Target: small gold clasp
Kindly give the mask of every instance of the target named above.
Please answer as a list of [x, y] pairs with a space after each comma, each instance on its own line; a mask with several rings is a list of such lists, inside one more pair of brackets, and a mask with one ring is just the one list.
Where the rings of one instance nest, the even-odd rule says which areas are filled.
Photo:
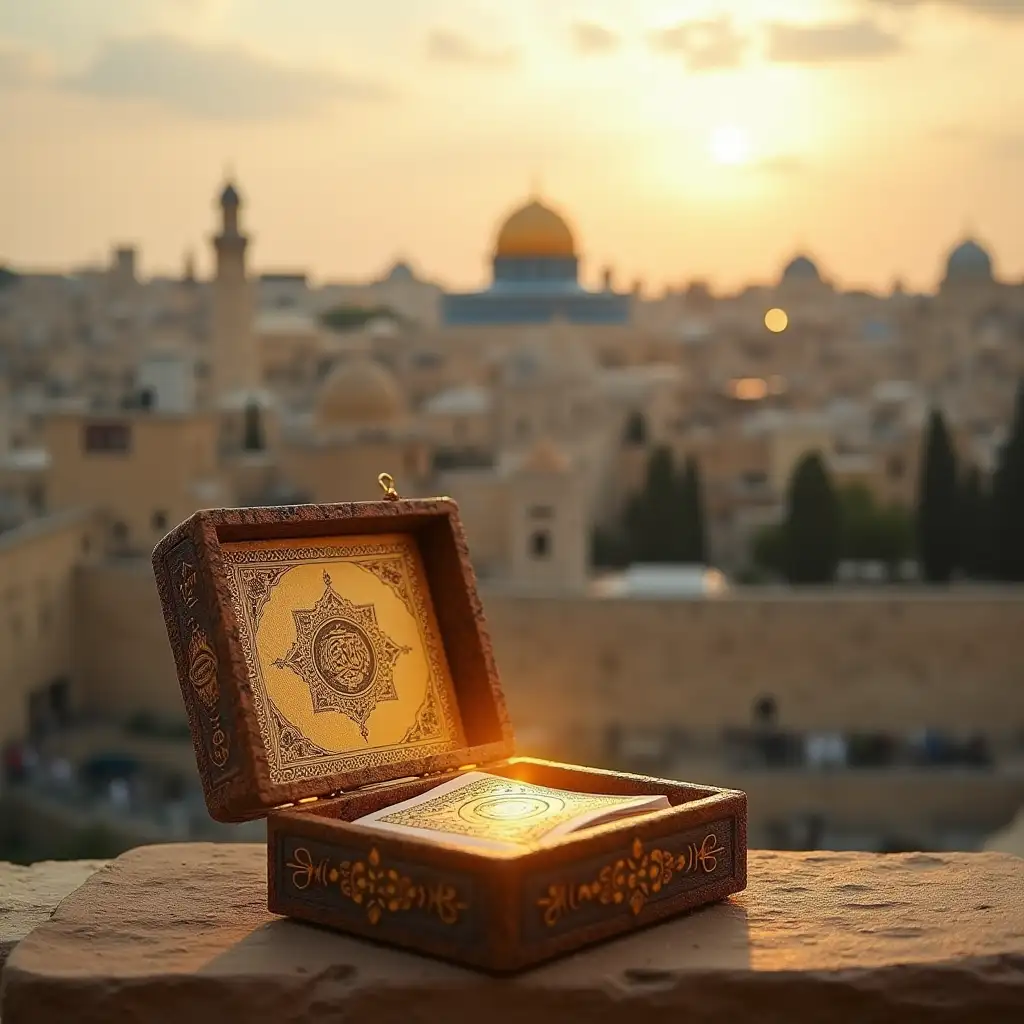
[[395, 482], [393, 477], [387, 473], [381, 473], [378, 477], [378, 482], [384, 493], [385, 499], [392, 501], [399, 500], [399, 495], [395, 487]]

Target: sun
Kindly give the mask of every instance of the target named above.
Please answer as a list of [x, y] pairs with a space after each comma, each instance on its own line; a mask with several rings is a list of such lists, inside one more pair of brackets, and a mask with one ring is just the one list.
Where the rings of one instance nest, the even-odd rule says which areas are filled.
[[711, 156], [716, 164], [733, 166], [743, 164], [750, 158], [750, 145], [747, 133], [740, 127], [734, 124], [723, 124], [715, 128], [711, 136], [709, 146]]

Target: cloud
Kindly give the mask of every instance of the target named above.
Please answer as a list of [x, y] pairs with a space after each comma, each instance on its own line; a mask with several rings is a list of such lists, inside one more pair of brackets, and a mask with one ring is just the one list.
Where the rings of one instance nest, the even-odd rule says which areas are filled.
[[381, 86], [329, 72], [290, 67], [233, 46], [205, 46], [164, 35], [105, 40], [86, 69], [59, 82], [64, 89], [102, 97], [150, 100], [192, 116], [214, 119], [265, 119], [301, 117], [333, 101], [379, 99], [389, 95]]
[[42, 53], [30, 48], [8, 43], [0, 40], [0, 89], [17, 88], [34, 85], [46, 82], [51, 73], [50, 63]]
[[685, 22], [653, 32], [650, 38], [652, 48], [659, 53], [681, 56], [688, 70], [696, 72], [720, 70], [738, 67], [742, 62], [749, 40], [733, 26], [731, 16], [723, 15], [715, 18]]
[[576, 52], [585, 55], [597, 55], [606, 54], [614, 51], [619, 47], [620, 37], [616, 32], [600, 24], [592, 22], [576, 22], [570, 28], [570, 34], [573, 47]]
[[873, 4], [899, 8], [918, 8], [933, 7], [959, 11], [991, 18], [1008, 20], [1017, 19], [1024, 19], [1024, 0], [871, 0]]
[[471, 66], [498, 69], [509, 68], [517, 62], [517, 55], [514, 49], [510, 48], [491, 49], [480, 46], [461, 33], [437, 28], [427, 37], [427, 56], [434, 61], [456, 65]]
[[899, 37], [882, 29], [869, 19], [863, 18], [854, 21], [809, 24], [773, 23], [767, 26], [767, 55], [770, 61], [781, 63], [812, 64], [876, 58], [891, 54], [902, 48], [902, 42]]

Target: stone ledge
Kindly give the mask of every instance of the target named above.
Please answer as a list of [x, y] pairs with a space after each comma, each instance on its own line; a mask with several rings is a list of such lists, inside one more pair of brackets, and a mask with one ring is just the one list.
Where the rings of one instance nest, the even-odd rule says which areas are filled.
[[0, 973], [13, 948], [37, 926], [46, 921], [61, 901], [78, 888], [95, 872], [105, 866], [104, 861], [49, 861], [27, 866], [0, 863]]
[[445, 964], [273, 917], [265, 910], [265, 850], [262, 846], [189, 844], [139, 848], [91, 878], [15, 949], [5, 970], [2, 1003], [3, 1024], [36, 1024], [72, 1020], [80, 1024], [178, 1024], [244, 1020], [249, 1024], [345, 1020], [345, 1024], [436, 1021], [618, 1024], [629, 1020], [767, 1024], [828, 1021], [832, 1024], [1019, 1020], [1024, 1002], [1024, 860], [1001, 854], [896, 855], [751, 852], [748, 891], [729, 901], [503, 981]]

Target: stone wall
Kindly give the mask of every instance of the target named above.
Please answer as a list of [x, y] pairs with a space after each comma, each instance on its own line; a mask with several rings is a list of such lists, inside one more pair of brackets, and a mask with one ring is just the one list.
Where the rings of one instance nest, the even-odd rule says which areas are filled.
[[98, 527], [93, 515], [79, 510], [38, 520], [0, 535], [0, 710], [0, 742], [23, 735], [28, 725], [29, 695], [62, 677], [72, 681], [79, 673], [73, 642], [72, 624], [76, 609], [73, 582], [76, 564], [89, 560], [99, 548]]
[[[613, 719], [635, 726], [669, 724], [700, 730], [750, 724], [752, 704], [762, 695], [774, 695], [783, 727], [906, 730], [922, 726], [999, 732], [1024, 728], [1024, 687], [1019, 686], [1019, 636], [1024, 617], [1024, 589], [964, 588], [941, 593], [895, 588], [875, 591], [747, 592], [718, 601], [557, 599], [519, 597], [484, 591], [484, 604], [515, 726], [525, 735], [540, 728], [556, 734], [601, 729]], [[149, 565], [140, 561], [88, 566], [77, 574], [75, 598], [80, 677], [86, 701], [122, 713], [140, 709], [180, 716], [180, 697]]]
[[629, 725], [673, 724], [695, 729], [750, 725], [753, 703], [763, 695], [774, 695], [783, 728], [912, 729], [926, 724], [938, 728], [998, 731], [1024, 728], [1024, 687], [1020, 686], [1019, 636], [1024, 617], [1024, 590], [964, 589], [937, 593], [908, 589], [802, 592], [745, 591], [724, 600], [547, 600], [485, 595], [484, 603], [515, 722], [522, 727], [546, 725], [600, 728], [613, 717]]

